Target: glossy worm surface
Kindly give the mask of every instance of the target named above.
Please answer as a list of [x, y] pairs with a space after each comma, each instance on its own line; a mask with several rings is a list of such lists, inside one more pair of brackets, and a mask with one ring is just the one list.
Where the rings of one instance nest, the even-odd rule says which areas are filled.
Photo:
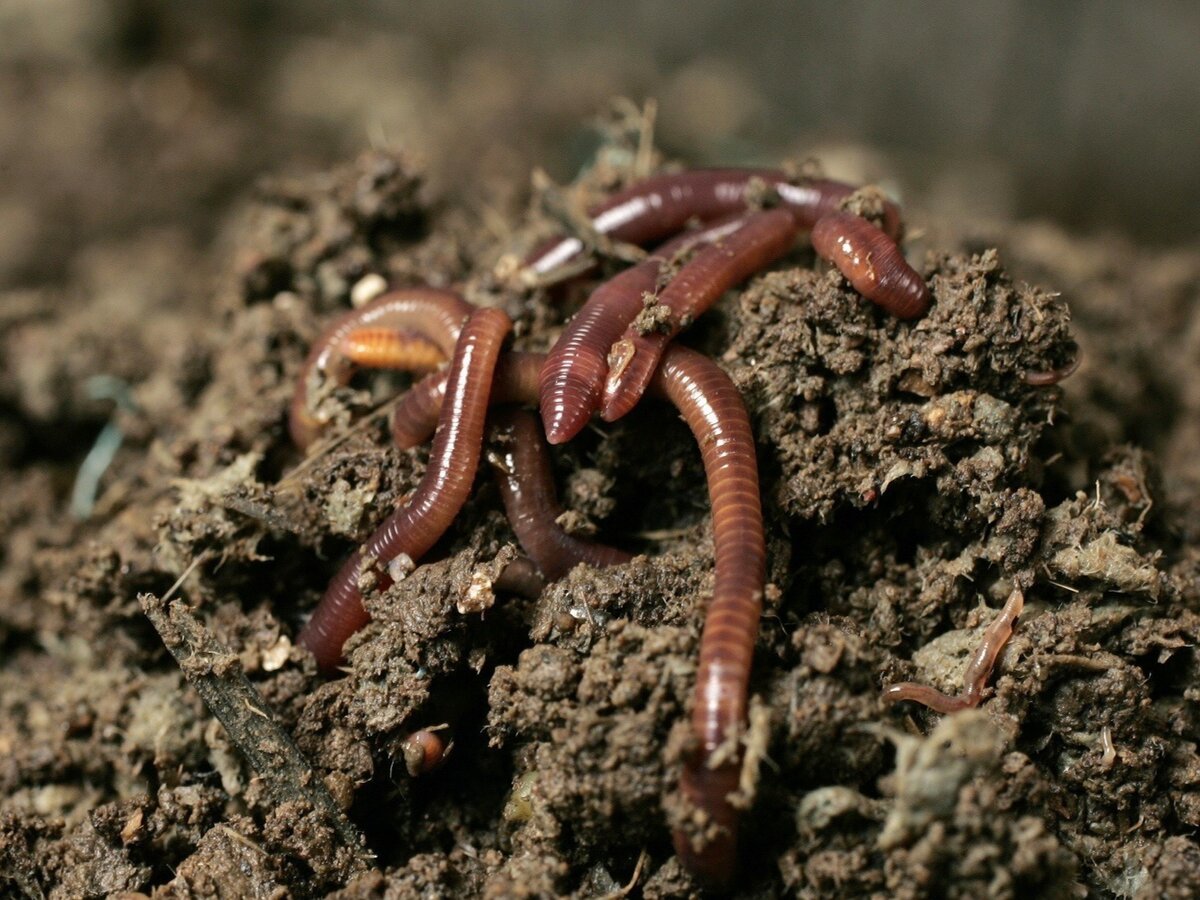
[[[792, 214], [800, 228], [809, 229], [823, 216], [838, 209], [839, 204], [856, 189], [852, 186], [828, 179], [814, 178], [790, 179], [780, 170], [721, 168], [717, 169], [696, 169], [653, 176], [622, 190], [589, 211], [593, 227], [598, 233], [617, 240], [642, 245], [662, 239], [683, 229], [691, 219], [710, 221], [729, 214], [746, 211], [749, 194], [757, 181], [775, 192], [782, 206]], [[584, 242], [577, 237], [565, 236], [550, 242], [533, 253], [525, 264], [536, 275], [545, 275], [570, 263], [587, 250]], [[899, 239], [902, 227], [898, 208], [889, 202], [884, 207], [884, 231], [894, 239]]]
[[376, 326], [357, 329], [348, 334], [338, 347], [339, 354], [348, 362], [358, 367], [392, 369], [407, 371], [426, 371], [438, 368], [448, 358], [442, 349], [425, 337], [396, 329]]
[[394, 512], [344, 564], [327, 588], [323, 599], [297, 639], [299, 644], [312, 651], [323, 671], [332, 670], [341, 660], [344, 641], [368, 621], [359, 586], [360, 570], [365, 559], [372, 560], [383, 588], [391, 582], [385, 571], [392, 561], [405, 556], [412, 563], [425, 554], [448, 528], [468, 497], [480, 456], [492, 376], [504, 340], [512, 325], [506, 313], [496, 309], [481, 309], [471, 314], [458, 339], [446, 377], [447, 385], [426, 470], [408, 505]]
[[645, 332], [635, 320], [612, 345], [608, 357], [608, 372], [600, 405], [601, 416], [608, 421], [614, 421], [629, 412], [644, 394], [667, 344], [676, 334], [704, 312], [729, 289], [777, 260], [791, 248], [798, 231], [793, 217], [783, 209], [748, 215], [727, 235], [699, 247], [657, 297], [657, 303], [667, 311], [666, 321], [653, 331]]
[[558, 504], [549, 454], [536, 416], [524, 410], [503, 407], [493, 411], [493, 422], [509, 438], [496, 459], [496, 474], [506, 513], [521, 546], [549, 581], [558, 581], [580, 563], [601, 567], [621, 564], [630, 560], [632, 555], [613, 547], [578, 539], [564, 531], [557, 521], [564, 509]]
[[644, 298], [656, 294], [662, 267], [677, 254], [724, 237], [741, 226], [743, 217], [722, 218], [708, 226], [678, 236], [660, 248], [649, 258], [623, 271], [597, 288], [567, 325], [547, 356], [540, 383], [540, 408], [547, 439], [552, 444], [562, 443], [577, 435], [599, 406], [609, 368], [608, 358], [612, 345], [644, 307]]
[[611, 346], [626, 326], [643, 308], [643, 296], [655, 292], [661, 259], [650, 258], [623, 271], [596, 289], [583, 307], [569, 323], [548, 354], [540, 379], [540, 409], [548, 441], [553, 444], [563, 443], [576, 435], [585, 425], [599, 404], [608, 367], [607, 356]]
[[[398, 400], [393, 412], [392, 433], [394, 443], [402, 449], [410, 449], [425, 443], [434, 432], [445, 393], [447, 381], [447, 372], [435, 372], [422, 379]], [[545, 358], [545, 354], [516, 351], [508, 351], [501, 356], [495, 371], [491, 391], [491, 403], [536, 403], [539, 379]]]
[[892, 703], [907, 700], [920, 703], [941, 714], [945, 714], [977, 706], [982, 699], [984, 688], [1001, 651], [1011, 637], [1016, 621], [1023, 610], [1024, 601], [1023, 594], [1015, 589], [1010, 595], [1000, 613], [988, 626], [980, 643], [964, 672], [964, 692], [953, 697], [924, 684], [906, 682], [890, 685], [884, 691], [884, 698]]
[[765, 543], [754, 441], [743, 399], [728, 375], [706, 356], [673, 345], [664, 354], [652, 386], [679, 409], [700, 446], [712, 507], [715, 560], [715, 588], [704, 619], [692, 720], [701, 748], [685, 761], [681, 787], [689, 802], [708, 815], [709, 823], [698, 847], [683, 830], [675, 834], [675, 849], [688, 868], [713, 884], [727, 883], [736, 864], [737, 811], [726, 797], [738, 787], [741, 754], [737, 741], [745, 718], [753, 650], [759, 628], [765, 577]]
[[294, 442], [304, 450], [318, 435], [327, 422], [310, 410], [309, 397], [327, 377], [338, 384], [346, 384], [352, 373], [352, 366], [342, 353], [343, 342], [350, 333], [366, 328], [382, 328], [401, 331], [412, 337], [423, 337], [440, 349], [444, 357], [450, 357], [463, 323], [474, 308], [455, 292], [428, 287], [413, 287], [394, 291], [381, 295], [357, 310], [351, 310], [334, 321], [314, 343], [300, 373], [289, 411], [289, 429]]
[[815, 251], [823, 258], [833, 263], [851, 283], [858, 293], [900, 319], [911, 319], [924, 314], [929, 305], [929, 290], [921, 276], [908, 264], [894, 240], [866, 219], [848, 212], [836, 211], [823, 216], [813, 227], [811, 239]]

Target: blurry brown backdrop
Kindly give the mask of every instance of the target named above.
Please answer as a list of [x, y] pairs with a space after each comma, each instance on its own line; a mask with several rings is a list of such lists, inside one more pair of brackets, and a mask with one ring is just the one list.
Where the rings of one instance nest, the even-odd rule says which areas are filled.
[[184, 245], [204, 246], [227, 208], [260, 174], [320, 167], [372, 144], [400, 145], [423, 157], [435, 183], [466, 191], [485, 176], [503, 175], [521, 190], [534, 164], [565, 181], [586, 158], [593, 139], [587, 122], [614, 94], [659, 101], [659, 138], [667, 151], [698, 162], [738, 162], [817, 154], [832, 173], [877, 180], [941, 218], [1050, 217], [1077, 231], [1121, 230], [1148, 244], [1191, 240], [1200, 229], [1200, 65], [1200, 5], [1168, 2], [1047, 3], [1024, 0], [988, 3], [640, 2], [354, 2], [209, 0], [184, 4], [143, 0], [0, 0], [0, 287], [64, 283], [81, 247], [154, 229], [170, 229]]

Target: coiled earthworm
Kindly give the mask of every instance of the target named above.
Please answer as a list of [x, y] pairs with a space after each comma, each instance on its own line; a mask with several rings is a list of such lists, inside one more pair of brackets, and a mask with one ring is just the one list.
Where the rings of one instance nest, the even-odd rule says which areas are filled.
[[377, 326], [357, 329], [346, 336], [337, 349], [346, 361], [356, 366], [368, 368], [394, 369], [413, 372], [428, 371], [437, 368], [448, 359], [442, 349], [424, 337], [396, 329]]
[[[800, 229], [812, 228], [821, 217], [835, 210], [856, 188], [830, 179], [806, 178], [791, 180], [781, 170], [720, 168], [690, 170], [653, 176], [621, 190], [589, 211], [595, 232], [621, 241], [644, 245], [678, 232], [691, 220], [711, 221], [725, 215], [746, 210], [748, 195], [757, 181], [776, 194], [782, 206], [792, 213]], [[587, 249], [579, 237], [565, 236], [553, 240], [536, 250], [526, 261], [527, 269], [536, 275], [543, 276], [567, 265]], [[897, 241], [903, 231], [899, 211], [894, 203], [884, 202], [883, 230]]]
[[785, 210], [772, 210], [748, 216], [728, 235], [700, 247], [661, 291], [656, 301], [667, 313], [664, 323], [650, 331], [639, 327], [636, 318], [625, 330], [620, 339], [613, 343], [608, 356], [608, 369], [600, 409], [602, 418], [612, 422], [629, 412], [637, 403], [651, 380], [664, 348], [676, 334], [704, 312], [730, 288], [779, 259], [793, 244], [797, 230], [794, 218]]
[[332, 670], [341, 659], [343, 642], [370, 619], [361, 601], [360, 578], [365, 560], [372, 566], [382, 589], [393, 581], [386, 571], [393, 562], [406, 557], [409, 564], [422, 557], [445, 532], [467, 499], [478, 466], [492, 377], [503, 341], [513, 325], [507, 315], [499, 309], [479, 309], [471, 314], [459, 336], [446, 377], [447, 387], [427, 468], [408, 505], [394, 512], [343, 565], [326, 589], [323, 599], [296, 641], [313, 653], [323, 671]]
[[[399, 399], [393, 411], [392, 428], [393, 441], [400, 449], [410, 449], [421, 445], [429, 439], [437, 422], [447, 383], [446, 372], [434, 372], [420, 380]], [[515, 351], [508, 351], [502, 355], [497, 365], [491, 389], [491, 403], [536, 403], [538, 381], [546, 354]]]
[[964, 691], [956, 696], [948, 695], [928, 685], [906, 682], [889, 685], [884, 689], [884, 698], [890, 702], [909, 700], [920, 703], [943, 715], [976, 706], [981, 702], [986, 682], [991, 673], [999, 654], [1012, 635], [1014, 626], [1023, 609], [1024, 599], [1021, 590], [1014, 590], [1009, 596], [1002, 610], [988, 626], [980, 643], [964, 672]]
[[341, 345], [348, 335], [359, 329], [381, 327], [414, 333], [429, 340], [448, 358], [452, 353], [462, 325], [474, 307], [455, 292], [429, 287], [414, 287], [391, 291], [376, 298], [359, 309], [349, 311], [330, 324], [313, 345], [299, 375], [289, 412], [289, 429], [294, 442], [304, 450], [318, 435], [328, 420], [313, 413], [309, 407], [309, 393], [318, 388], [323, 377], [340, 384], [347, 383], [353, 368], [342, 354]]
[[522, 548], [550, 581], [558, 581], [581, 562], [599, 568], [621, 564], [630, 560], [633, 555], [613, 547], [581, 540], [565, 532], [557, 521], [564, 511], [557, 501], [550, 459], [537, 417], [526, 411], [509, 407], [502, 407], [492, 412], [493, 423], [500, 429], [509, 433], [509, 439], [497, 459], [496, 474], [507, 516]]
[[860, 294], [900, 319], [912, 319], [925, 313], [929, 303], [929, 289], [919, 274], [908, 264], [894, 240], [886, 233], [862, 217], [845, 211], [835, 211], [824, 216], [814, 224], [811, 235], [812, 244], [818, 255], [834, 264]]
[[722, 218], [706, 227], [679, 235], [659, 249], [649, 258], [623, 271], [598, 287], [567, 325], [549, 352], [540, 382], [540, 408], [547, 439], [552, 444], [562, 443], [577, 435], [599, 405], [607, 373], [610, 348], [627, 326], [645, 308], [644, 298], [656, 293], [661, 268], [676, 255], [707, 242], [721, 238], [740, 227], [744, 217]]

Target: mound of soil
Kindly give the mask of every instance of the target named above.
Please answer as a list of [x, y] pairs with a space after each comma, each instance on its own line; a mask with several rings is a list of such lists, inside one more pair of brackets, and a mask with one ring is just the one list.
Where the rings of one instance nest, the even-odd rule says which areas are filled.
[[[700, 455], [684, 425], [650, 402], [614, 426], [592, 429], [554, 454], [568, 526], [640, 553], [630, 564], [599, 572], [581, 567], [533, 601], [498, 594], [461, 612], [464, 593], [511, 558], [516, 544], [487, 471], [452, 531], [408, 579], [366, 599], [375, 621], [349, 643], [346, 676], [328, 681], [291, 641], [341, 560], [419, 481], [428, 451], [391, 448], [385, 412], [404, 377], [369, 374], [336, 395], [347, 415], [306, 458], [288, 442], [285, 412], [306, 348], [329, 318], [385, 283], [458, 285], [469, 299], [513, 315], [517, 347], [545, 349], [586, 293], [587, 281], [553, 291], [525, 288], [513, 276], [520, 256], [589, 202], [644, 173], [646, 150], [614, 138], [577, 186], [544, 189], [528, 208], [431, 196], [407, 158], [376, 152], [327, 173], [265, 183], [214, 253], [230, 261], [210, 304], [188, 307], [170, 298], [206, 289], [186, 274], [196, 263], [168, 238], [116, 245], [78, 276], [94, 287], [46, 318], [35, 298], [8, 296], [0, 320], [0, 524], [0, 893], [33, 897], [689, 896], [698, 890], [669, 848], [700, 627], [712, 580], [711, 531]], [[926, 318], [902, 324], [878, 312], [803, 248], [731, 295], [684, 337], [722, 362], [743, 391], [757, 435], [769, 550], [767, 605], [756, 650], [740, 889], [743, 896], [1189, 897], [1200, 882], [1200, 714], [1195, 646], [1200, 640], [1200, 251], [1145, 252], [1114, 238], [1080, 240], [1043, 225], [979, 227], [921, 262], [935, 299]], [[1015, 585], [1025, 589], [1026, 609], [981, 709], [946, 717], [882, 701], [882, 684], [914, 678], [954, 692], [980, 632]], [[454, 752], [436, 773], [408, 776], [401, 745], [412, 730], [449, 723]], [[93, 500], [67, 501], [94, 437], [106, 425], [120, 440]], [[127, 387], [122, 404], [89, 396], [88, 378], [103, 372]], [[1065, 367], [1082, 351], [1082, 367], [1061, 386], [1030, 386], [1024, 376]], [[171, 288], [120, 290], [123, 278]]]

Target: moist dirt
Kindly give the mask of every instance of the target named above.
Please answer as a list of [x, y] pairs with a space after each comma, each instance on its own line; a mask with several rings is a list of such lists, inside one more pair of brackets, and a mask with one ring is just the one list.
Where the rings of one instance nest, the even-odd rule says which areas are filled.
[[[285, 412], [308, 345], [331, 318], [384, 283], [458, 286], [473, 303], [502, 307], [514, 318], [516, 347], [545, 350], [596, 281], [625, 264], [609, 256], [597, 272], [550, 290], [521, 283], [518, 260], [597, 198], [645, 173], [646, 147], [615, 133], [577, 185], [521, 192], [468, 185], [434, 195], [407, 157], [374, 151], [326, 172], [264, 181], [202, 262], [164, 238], [110, 246], [49, 307], [9, 294], [0, 322], [0, 895], [23, 897], [681, 897], [698, 892], [669, 845], [704, 607], [712, 585], [712, 543], [701, 457], [684, 424], [650, 401], [616, 425], [591, 428], [553, 454], [568, 527], [639, 554], [631, 563], [603, 571], [579, 568], [532, 600], [480, 589], [516, 552], [487, 463], [456, 526], [404, 581], [366, 597], [374, 621], [349, 643], [345, 677], [326, 679], [292, 640], [342, 560], [418, 483], [428, 452], [389, 447], [387, 409], [406, 376], [365, 373], [334, 396], [344, 414], [306, 457], [289, 443]], [[768, 587], [755, 661], [738, 894], [749, 897], [1187, 897], [1200, 886], [1200, 663], [1200, 246], [1150, 252], [1116, 237], [1080, 239], [1043, 224], [989, 224], [916, 242], [908, 253], [933, 289], [930, 314], [906, 324], [879, 313], [804, 246], [727, 297], [681, 338], [719, 360], [743, 391], [756, 434], [768, 539]], [[881, 699], [884, 684], [912, 679], [957, 692], [969, 653], [1014, 586], [1027, 604], [980, 708], [947, 717]], [[245, 678], [264, 724], [231, 737], [187, 680]], [[143, 608], [170, 592], [204, 633], [209, 657], [181, 668]], [[406, 772], [402, 742], [414, 729], [446, 725], [454, 746], [442, 768], [416, 778]], [[71, 488], [99, 432], [110, 422], [121, 440], [87, 507], [70, 511]], [[307, 772], [256, 771], [236, 745], [242, 740], [294, 742]], [[125, 279], [169, 281], [193, 303], [115, 288]], [[104, 373], [128, 387], [122, 404], [89, 396], [88, 379]], [[1080, 355], [1079, 369], [1059, 385], [1031, 386], [1026, 376], [1067, 368]], [[335, 825], [340, 813], [362, 837], [359, 846]], [[336, 812], [311, 801], [310, 789], [327, 791]]]

